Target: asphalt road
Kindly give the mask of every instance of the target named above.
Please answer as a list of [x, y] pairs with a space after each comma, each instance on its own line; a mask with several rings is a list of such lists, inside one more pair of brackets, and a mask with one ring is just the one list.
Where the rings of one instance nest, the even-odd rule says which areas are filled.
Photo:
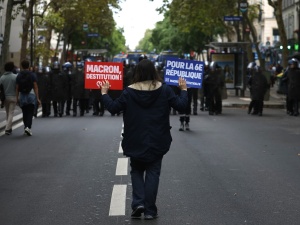
[[[122, 167], [119, 159], [126, 160], [119, 150], [122, 128], [122, 117], [112, 117], [106, 113], [104, 117], [94, 117], [89, 115], [84, 117], [38, 118], [33, 121], [33, 137], [23, 136], [22, 126], [15, 128], [12, 136], [0, 136], [0, 225], [38, 225], [129, 224], [190, 225], [239, 225], [243, 224], [260, 225], [300, 225], [300, 137], [300, 118], [287, 116], [283, 109], [265, 109], [263, 117], [247, 115], [245, 109], [225, 108], [222, 116], [210, 116], [205, 112], [191, 118], [191, 131], [179, 132], [179, 116], [171, 116], [173, 143], [169, 153], [164, 158], [157, 203], [159, 211], [159, 217], [156, 221], [130, 220], [131, 186], [128, 164], [125, 171], [118, 171]], [[115, 196], [113, 191], [115, 187], [125, 187], [125, 198], [120, 194]]]

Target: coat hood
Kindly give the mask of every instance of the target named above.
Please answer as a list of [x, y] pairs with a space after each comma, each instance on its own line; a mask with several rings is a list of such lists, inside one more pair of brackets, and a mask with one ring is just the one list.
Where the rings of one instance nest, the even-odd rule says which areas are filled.
[[127, 90], [129, 94], [137, 104], [144, 108], [147, 108], [151, 106], [159, 97], [162, 91], [162, 83], [160, 82], [146, 81], [142, 81], [144, 82], [138, 82], [131, 85], [127, 88]]

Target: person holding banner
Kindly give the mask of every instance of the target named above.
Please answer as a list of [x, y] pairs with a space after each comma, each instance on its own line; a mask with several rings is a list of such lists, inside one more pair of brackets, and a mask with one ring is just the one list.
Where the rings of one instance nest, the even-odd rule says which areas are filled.
[[156, 200], [157, 196], [163, 156], [168, 152], [172, 141], [170, 121], [169, 108], [172, 107], [179, 111], [183, 111], [188, 106], [187, 88], [185, 79], [179, 78], [178, 82], [181, 91], [179, 96], [174, 94], [172, 88], [162, 82], [160, 77], [157, 72], [153, 63], [147, 59], [143, 59], [137, 65], [135, 69], [132, 84], [124, 89], [120, 97], [114, 100], [107, 94], [111, 84], [107, 81], [101, 83], [101, 91], [104, 104], [110, 113], [117, 113], [123, 110], [124, 129], [122, 145], [124, 155], [130, 158], [132, 189], [132, 202], [131, 204], [132, 210], [131, 219], [141, 218], [142, 213], [144, 213], [144, 219], [151, 220], [158, 217], [157, 211]]

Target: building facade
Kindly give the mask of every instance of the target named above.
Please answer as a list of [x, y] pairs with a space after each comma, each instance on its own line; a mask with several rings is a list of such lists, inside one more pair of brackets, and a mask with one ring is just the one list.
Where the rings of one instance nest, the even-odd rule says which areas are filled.
[[[20, 56], [21, 42], [20, 33], [21, 35], [24, 19], [22, 13], [19, 13], [11, 23], [11, 29], [9, 41], [8, 61], [12, 61], [17, 65], [21, 64], [20, 63]], [[0, 2], [0, 36], [2, 41], [0, 41], [0, 53], [2, 57], [2, 43], [4, 36], [5, 24], [6, 12], [7, 0], [2, 1], [4, 2]]]

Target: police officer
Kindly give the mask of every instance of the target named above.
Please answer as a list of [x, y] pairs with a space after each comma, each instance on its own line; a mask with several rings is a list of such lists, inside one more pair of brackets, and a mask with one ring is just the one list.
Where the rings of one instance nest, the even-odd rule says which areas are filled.
[[89, 90], [86, 90], [84, 86], [84, 77], [85, 79], [84, 72], [84, 62], [77, 62], [76, 66], [76, 70], [73, 77], [71, 83], [72, 83], [72, 87], [73, 107], [73, 116], [76, 117], [77, 115], [77, 107], [79, 104], [80, 116], [84, 116], [85, 111], [89, 100]]
[[205, 82], [207, 86], [207, 92], [208, 90], [207, 96], [209, 107], [209, 115], [217, 115], [222, 113], [222, 87], [223, 89], [225, 83], [224, 81], [224, 77], [223, 72], [221, 68], [217, 63], [217, 62], [212, 61], [210, 64], [209, 73], [207, 77]]
[[209, 61], [205, 61], [204, 72], [203, 77], [202, 88], [200, 90], [200, 110], [203, 111], [207, 111], [208, 109], [208, 102], [207, 97], [208, 89], [206, 84], [206, 80], [208, 76], [209, 72]]
[[42, 110], [42, 117], [49, 117], [51, 113], [51, 85], [50, 76], [49, 74], [51, 70], [50, 67], [43, 67], [45, 68], [39, 67], [37, 71], [37, 81], [39, 92], [39, 97], [41, 102]]
[[[280, 82], [281, 88], [282, 93], [286, 95], [286, 99], [285, 97], [286, 103], [286, 113], [289, 115], [293, 115], [293, 101], [289, 98], [288, 91], [288, 73], [291, 66], [292, 65], [288, 65], [288, 66], [285, 70], [282, 77]], [[288, 63], [291, 63], [290, 59]]]
[[293, 112], [289, 115], [297, 116], [299, 115], [299, 111], [300, 91], [300, 74], [299, 61], [295, 58], [291, 58], [288, 63], [290, 66], [287, 76], [288, 82], [288, 97], [292, 102], [292, 106]]
[[129, 68], [127, 69], [126, 76], [124, 73], [124, 84], [125, 86], [123, 87], [126, 87], [132, 84], [133, 76], [134, 76], [134, 72], [136, 64], [134, 61], [130, 63], [129, 59], [126, 59], [125, 62], [126, 66], [127, 64]]
[[52, 101], [54, 113], [54, 117], [58, 117], [57, 116], [61, 117], [64, 113], [64, 109], [65, 103], [67, 99], [69, 85], [68, 84], [68, 78], [66, 74], [61, 71], [60, 67], [60, 63], [56, 60], [52, 65], [52, 69], [50, 77], [51, 79], [51, 91]]
[[248, 108], [248, 113], [250, 113], [253, 107], [253, 110], [252, 115], [257, 115], [262, 116], [263, 108], [263, 104], [264, 96], [266, 92], [268, 87], [268, 83], [266, 78], [263, 74], [260, 67], [255, 64], [257, 63], [253, 62], [250, 62], [247, 67], [250, 74], [250, 76], [248, 82], [248, 86], [250, 90], [251, 100], [251, 101]]
[[73, 67], [72, 63], [68, 62], [67, 62], [65, 63], [64, 63], [62, 67], [63, 71], [66, 75], [68, 79], [68, 90], [66, 104], [66, 115], [69, 116], [70, 114], [71, 106], [72, 102], [71, 85], [71, 81], [73, 74]]

